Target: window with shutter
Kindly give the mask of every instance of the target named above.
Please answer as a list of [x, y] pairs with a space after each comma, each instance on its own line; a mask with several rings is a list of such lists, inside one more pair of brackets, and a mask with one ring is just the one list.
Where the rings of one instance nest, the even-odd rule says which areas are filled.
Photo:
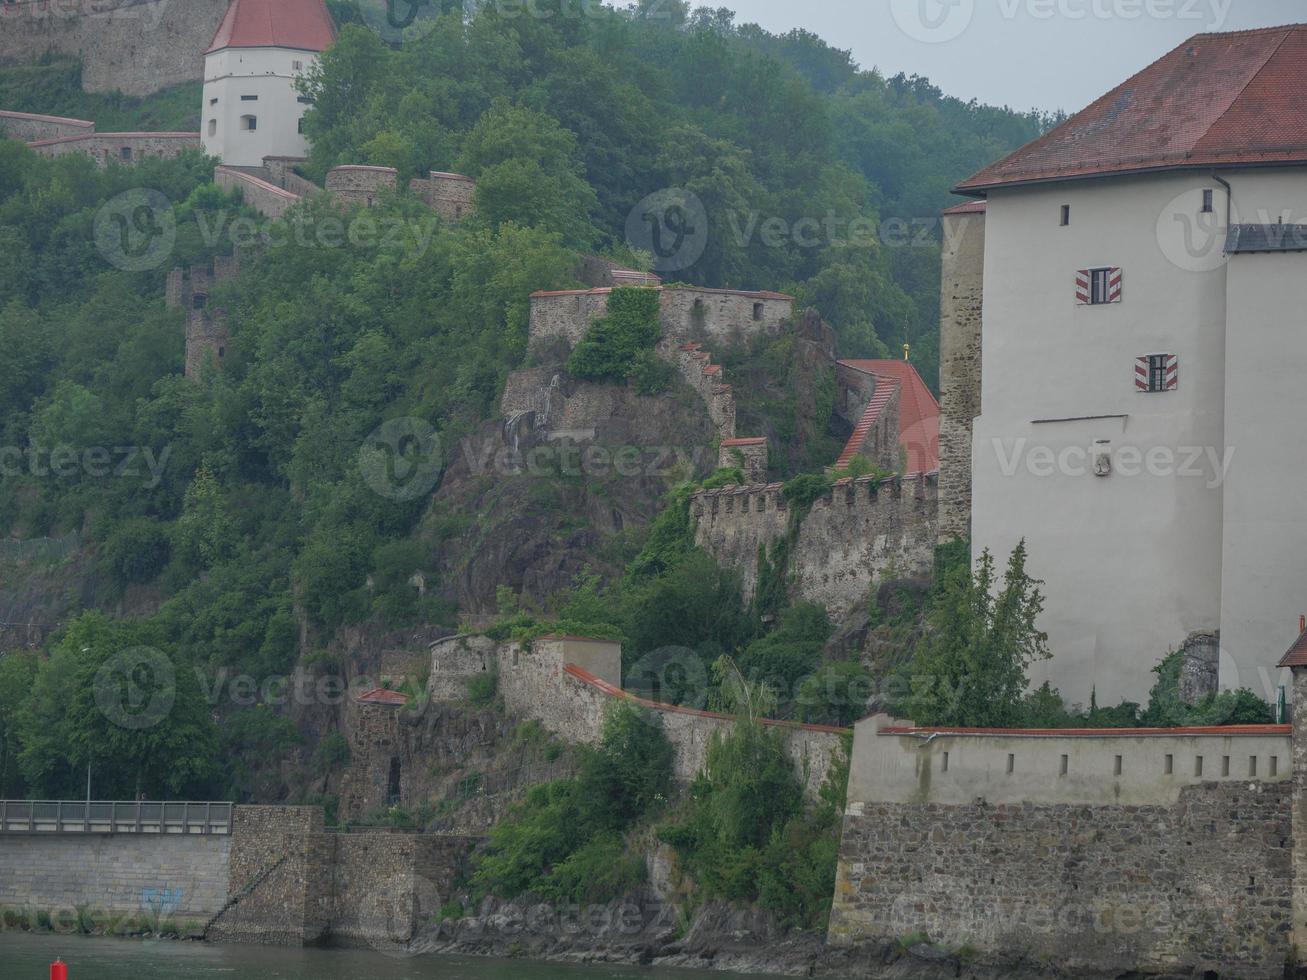
[[1143, 392], [1157, 392], [1172, 391], [1178, 389], [1178, 356], [1173, 354], [1151, 354], [1137, 357], [1135, 372], [1136, 390]]
[[1123, 294], [1123, 270], [1119, 267], [1102, 267], [1102, 268], [1079, 270], [1076, 277], [1076, 302], [1081, 305], [1100, 305], [1120, 302]]

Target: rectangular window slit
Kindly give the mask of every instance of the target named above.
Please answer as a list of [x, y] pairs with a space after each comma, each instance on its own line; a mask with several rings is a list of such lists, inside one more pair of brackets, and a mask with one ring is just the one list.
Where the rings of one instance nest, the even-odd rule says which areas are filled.
[[1278, 756], [1271, 756], [1269, 759], [1269, 776], [1274, 777], [1278, 775]]
[[1119, 776], [1122, 774], [1123, 768], [1123, 757], [1120, 755], [1116, 755], [1114, 763], [1114, 775]]
[[1251, 777], [1256, 777], [1257, 773], [1257, 756], [1249, 756], [1248, 775]]
[[1211, 189], [1205, 189], [1203, 192], [1202, 213], [1212, 213], [1214, 210], [1214, 191]]
[[1061, 213], [1060, 224], [1064, 227], [1070, 225], [1070, 214], [1071, 210], [1070, 205], [1061, 205]]
[[946, 750], [942, 755], [942, 771], [947, 773], [949, 766], [949, 754]]
[[1007, 759], [1007, 773], [1010, 774], [1014, 772], [1015, 764], [1015, 758], [1014, 754], [1008, 754]]
[[1068, 755], [1064, 754], [1060, 756], [1060, 775], [1065, 775], [1068, 773], [1069, 759]]
[[1195, 756], [1194, 776], [1201, 777], [1203, 774], [1203, 756]]
[[1165, 757], [1164, 772], [1169, 775], [1173, 773], [1173, 766], [1174, 760], [1172, 754], [1166, 754]]
[[1230, 756], [1223, 756], [1222, 763], [1221, 775], [1227, 778], [1230, 774]]

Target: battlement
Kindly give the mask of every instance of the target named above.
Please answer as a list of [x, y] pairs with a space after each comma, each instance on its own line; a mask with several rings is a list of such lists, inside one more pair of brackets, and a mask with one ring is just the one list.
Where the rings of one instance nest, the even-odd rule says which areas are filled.
[[[767, 291], [746, 291], [675, 285], [651, 285], [660, 292], [660, 317], [664, 339], [673, 342], [704, 341], [719, 345], [731, 345], [762, 335], [778, 333], [782, 325], [793, 320], [795, 298], [785, 294]], [[583, 337], [592, 319], [606, 312], [607, 298], [612, 286], [578, 290], [542, 291], [531, 294], [530, 341], [533, 347], [544, 341], [558, 338], [573, 346]]]
[[[927, 573], [933, 561], [938, 490], [938, 474], [918, 474], [882, 480], [871, 476], [838, 480], [811, 508], [801, 525], [791, 553], [790, 570], [796, 596], [824, 605], [836, 617], [864, 600], [884, 575], [911, 575]], [[695, 528], [695, 543], [713, 555], [721, 565], [739, 569], [746, 596], [752, 596], [757, 580], [759, 547], [771, 547], [789, 531], [790, 508], [780, 483], [725, 487], [700, 491], [690, 496], [690, 516]]]

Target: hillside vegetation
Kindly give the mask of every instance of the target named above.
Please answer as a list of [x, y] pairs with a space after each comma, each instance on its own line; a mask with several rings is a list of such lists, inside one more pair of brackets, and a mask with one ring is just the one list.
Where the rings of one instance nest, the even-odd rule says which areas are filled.
[[[921, 78], [881, 78], [807, 33], [773, 36], [714, 11], [659, 17], [599, 10], [586, 17], [443, 16], [398, 47], [387, 46], [337, 5], [343, 32], [311, 83], [312, 177], [341, 162], [466, 172], [478, 179], [477, 215], [456, 227], [440, 226], [420, 202], [400, 194], [368, 213], [404, 233], [330, 247], [294, 237], [253, 253], [238, 281], [214, 290], [209, 303], [232, 314], [226, 370], [193, 383], [182, 378], [183, 316], [161, 303], [165, 271], [231, 251], [230, 221], [250, 214], [209, 182], [213, 163], [198, 156], [99, 171], [79, 156], [46, 161], [13, 142], [0, 143], [0, 441], [0, 543], [78, 533], [87, 547], [75, 577], [61, 577], [24, 549], [0, 550], [0, 610], [64, 625], [51, 641], [54, 656], [11, 654], [0, 659], [0, 794], [77, 795], [88, 762], [115, 792], [249, 798], [253, 767], [313, 752], [291, 710], [240, 704], [217, 678], [243, 673], [259, 679], [305, 667], [322, 674], [349, 673], [336, 640], [343, 626], [455, 625], [460, 612], [439, 580], [452, 547], [475, 548], [486, 499], [509, 486], [490, 475], [456, 498], [379, 493], [360, 463], [360, 449], [387, 419], [410, 418], [432, 427], [451, 462], [466, 437], [496, 427], [505, 375], [524, 363], [529, 292], [570, 286], [579, 250], [640, 262], [622, 244], [628, 213], [647, 194], [670, 185], [691, 189], [704, 203], [711, 229], [703, 256], [674, 276], [697, 284], [791, 290], [835, 326], [845, 355], [868, 355], [911, 341], [923, 373], [933, 378], [939, 254], [932, 222], [952, 183], [1037, 133], [1046, 120], [945, 97]], [[542, 543], [576, 532], [609, 574], [593, 581], [578, 568], [569, 593], [535, 607], [510, 594], [502, 604], [506, 632], [556, 617], [621, 633], [635, 650], [685, 645], [710, 662], [727, 653], [797, 678], [817, 664], [831, 625], [812, 607], [744, 607], [735, 576], [690, 546], [683, 485], [659, 518], [585, 534], [562, 475], [507, 497], [554, 520]], [[89, 668], [77, 656], [90, 637], [102, 659], [144, 646], [164, 651], [174, 669], [209, 679], [178, 697], [210, 699], [210, 708], [175, 712], [139, 746], [82, 727], [72, 691]], [[171, 204], [177, 242], [155, 267], [133, 272], [110, 265], [95, 242], [102, 205], [133, 187], [159, 190]], [[168, 119], [175, 92], [138, 102], [76, 99], [66, 69], [47, 66], [48, 89], [16, 70], [0, 78], [9, 108], [90, 115], [112, 129]], [[902, 247], [761, 235], [765, 220], [924, 219]], [[339, 215], [328, 202], [307, 202], [300, 217], [309, 225]], [[60, 581], [35, 601], [25, 582]], [[123, 763], [138, 750], [150, 754], [150, 766]], [[585, 487], [592, 500], [624, 487]], [[792, 695], [781, 709], [802, 715]]]

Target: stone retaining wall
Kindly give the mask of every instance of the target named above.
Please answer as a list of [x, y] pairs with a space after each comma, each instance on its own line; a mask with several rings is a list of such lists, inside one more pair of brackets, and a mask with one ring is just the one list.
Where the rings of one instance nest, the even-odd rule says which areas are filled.
[[[0, 110], [0, 136], [7, 138], [29, 142], [93, 134], [96, 125], [90, 121], [45, 115]], [[4, 19], [0, 14], [0, 24]]]
[[297, 195], [261, 178], [233, 167], [217, 166], [214, 172], [214, 183], [226, 191], [238, 190], [246, 204], [267, 218], [279, 218], [301, 199]]
[[101, 168], [113, 163], [129, 165], [147, 158], [174, 158], [190, 150], [199, 150], [202, 146], [199, 133], [155, 133], [133, 132], [129, 133], [98, 133], [47, 139], [29, 143], [31, 149], [45, 156], [56, 157], [72, 153], [90, 156]]

